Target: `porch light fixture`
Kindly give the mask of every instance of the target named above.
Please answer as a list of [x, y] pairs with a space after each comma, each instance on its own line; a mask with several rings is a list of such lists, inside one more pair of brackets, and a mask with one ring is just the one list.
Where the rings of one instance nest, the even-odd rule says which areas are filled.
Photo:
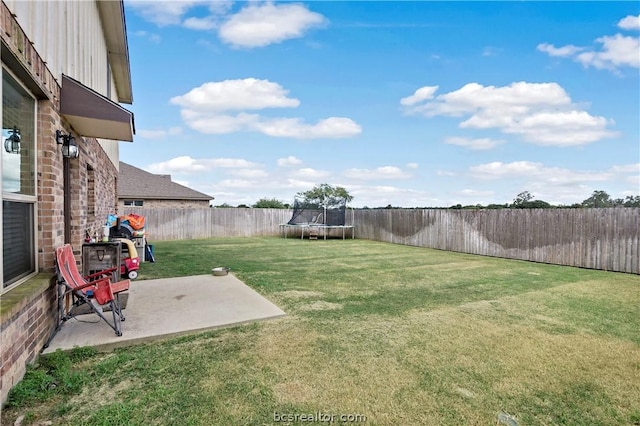
[[4, 143], [5, 149], [8, 153], [12, 153], [17, 154], [20, 152], [20, 142], [21, 140], [20, 131], [14, 126], [12, 130], [9, 130], [9, 136], [5, 139]]
[[78, 158], [79, 154], [78, 146], [76, 145], [74, 137], [70, 134], [64, 135], [60, 130], [56, 130], [56, 140], [57, 144], [62, 144], [62, 153], [64, 158]]

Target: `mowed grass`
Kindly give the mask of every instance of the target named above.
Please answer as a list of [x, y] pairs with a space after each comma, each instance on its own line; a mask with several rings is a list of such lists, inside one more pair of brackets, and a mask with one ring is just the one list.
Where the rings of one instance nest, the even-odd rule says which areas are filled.
[[29, 370], [24, 381], [16, 387], [2, 416], [3, 424], [12, 424], [18, 416], [24, 416], [24, 423], [162, 425], [168, 424], [217, 425], [309, 424], [297, 415], [319, 415], [318, 420], [334, 419], [332, 423], [359, 424], [384, 425], [412, 424], [429, 425], [601, 425], [640, 424], [640, 276], [493, 258], [359, 240], [310, 240], [267, 238], [230, 238], [154, 243], [156, 264], [143, 263], [140, 279], [210, 273], [212, 266], [227, 266], [238, 277], [287, 312], [287, 318], [99, 353], [86, 349], [43, 357], [40, 367]]

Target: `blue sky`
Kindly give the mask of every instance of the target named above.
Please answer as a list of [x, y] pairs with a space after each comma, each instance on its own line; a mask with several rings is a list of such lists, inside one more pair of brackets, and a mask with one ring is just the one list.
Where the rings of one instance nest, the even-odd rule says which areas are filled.
[[614, 198], [640, 194], [640, 6], [638, 2], [381, 2], [349, 1], [275, 2], [133, 1], [125, 1], [133, 85], [136, 134], [134, 144], [121, 143], [121, 160], [154, 173], [170, 174], [175, 181], [215, 197], [214, 204], [252, 204], [264, 197], [292, 203], [295, 194], [321, 183], [343, 186], [354, 196], [353, 206], [429, 207], [510, 202], [523, 190], [555, 205], [581, 202], [595, 190], [605, 190]]

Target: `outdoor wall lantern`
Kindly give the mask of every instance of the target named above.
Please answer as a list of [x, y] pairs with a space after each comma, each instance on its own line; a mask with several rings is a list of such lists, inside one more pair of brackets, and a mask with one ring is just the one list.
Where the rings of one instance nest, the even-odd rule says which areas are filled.
[[14, 126], [12, 130], [9, 130], [9, 136], [5, 139], [4, 143], [5, 149], [8, 153], [13, 153], [18, 154], [20, 151], [20, 142], [21, 140], [20, 131]]
[[64, 158], [78, 158], [79, 154], [78, 146], [76, 145], [74, 137], [70, 134], [64, 135], [60, 130], [56, 130], [56, 140], [57, 144], [62, 144], [62, 153]]

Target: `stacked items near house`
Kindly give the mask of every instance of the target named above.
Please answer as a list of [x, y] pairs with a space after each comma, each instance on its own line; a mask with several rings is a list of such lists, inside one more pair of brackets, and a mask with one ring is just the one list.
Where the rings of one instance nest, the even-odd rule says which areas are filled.
[[131, 213], [126, 215], [118, 216], [112, 214], [108, 216], [105, 225], [106, 226], [110, 227], [110, 237], [118, 237], [131, 239], [136, 238], [145, 238], [145, 217], [143, 216]]
[[[126, 215], [117, 216], [113, 214], [109, 215], [105, 224], [105, 229], [109, 228], [109, 235], [110, 239], [119, 239], [122, 243], [123, 252], [128, 252], [129, 256], [122, 255], [126, 263], [131, 263], [131, 266], [136, 272], [139, 267], [139, 262], [145, 261], [155, 262], [153, 251], [153, 246], [147, 243], [145, 227], [146, 217], [131, 213]], [[133, 270], [127, 267], [129, 277]], [[142, 257], [138, 257], [138, 253], [142, 253]], [[137, 276], [137, 272], [133, 275]]]

